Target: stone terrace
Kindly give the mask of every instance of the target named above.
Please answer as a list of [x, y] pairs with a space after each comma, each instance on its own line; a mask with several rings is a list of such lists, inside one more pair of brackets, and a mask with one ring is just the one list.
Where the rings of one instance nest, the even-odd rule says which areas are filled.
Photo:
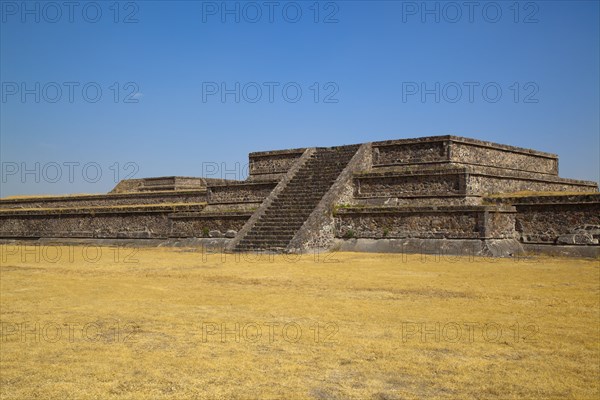
[[455, 136], [422, 137], [325, 148], [307, 148], [249, 153], [249, 177], [244, 181], [190, 177], [165, 177], [123, 180], [108, 194], [0, 199], [0, 239], [77, 238], [102, 239], [220, 240], [228, 251], [270, 251], [303, 252], [315, 249], [335, 249], [368, 251], [437, 252], [487, 254], [506, 256], [530, 251], [569, 255], [600, 256], [600, 200], [597, 183], [558, 177], [558, 155]]

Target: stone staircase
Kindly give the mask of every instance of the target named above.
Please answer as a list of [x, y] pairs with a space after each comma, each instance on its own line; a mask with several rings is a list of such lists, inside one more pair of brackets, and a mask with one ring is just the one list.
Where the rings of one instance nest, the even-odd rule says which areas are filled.
[[233, 250], [238, 252], [255, 251], [268, 251], [279, 252], [284, 251], [292, 239], [330, 188], [358, 150], [359, 145], [325, 148], [318, 148], [300, 169], [283, 190], [272, 202], [248, 233], [240, 240]]

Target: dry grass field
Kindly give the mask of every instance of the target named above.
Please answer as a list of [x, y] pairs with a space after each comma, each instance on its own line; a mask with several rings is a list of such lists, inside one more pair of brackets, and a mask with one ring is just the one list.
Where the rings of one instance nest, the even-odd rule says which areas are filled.
[[2, 246], [0, 274], [1, 311], [0, 392], [1, 399], [165, 399], [208, 398], [421, 399], [425, 398], [482, 399], [598, 398], [600, 375], [600, 269], [598, 260], [539, 258], [518, 260], [388, 254], [335, 253], [326, 256], [304, 255], [298, 259], [282, 256], [240, 257], [202, 254], [198, 249], [146, 249], [70, 247]]

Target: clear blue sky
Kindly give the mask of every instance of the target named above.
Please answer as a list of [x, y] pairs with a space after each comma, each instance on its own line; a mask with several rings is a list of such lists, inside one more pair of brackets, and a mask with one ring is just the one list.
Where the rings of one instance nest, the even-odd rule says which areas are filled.
[[[138, 165], [136, 177], [176, 175], [201, 176], [204, 163], [223, 163], [233, 171], [236, 163], [247, 163], [247, 152], [298, 147], [325, 146], [398, 138], [453, 134], [552, 152], [560, 155], [560, 176], [599, 181], [600, 169], [599, 5], [597, 1], [552, 1], [530, 2], [477, 2], [471, 11], [460, 2], [428, 2], [429, 15], [422, 2], [364, 1], [313, 2], [279, 2], [270, 10], [266, 2], [228, 2], [198, 2], [139, 1], [134, 3], [82, 2], [72, 10], [40, 2], [23, 3], [2, 1], [1, 54], [2, 96], [0, 154], [5, 169], [1, 195], [48, 193], [103, 193], [113, 188], [115, 163], [123, 176], [133, 170], [124, 168], [128, 161]], [[40, 163], [40, 183], [34, 175], [6, 174], [16, 166], [35, 170], [35, 162]], [[221, 82], [233, 91], [239, 82], [239, 103], [231, 92], [221, 101]], [[434, 92], [438, 81], [439, 103], [432, 92], [421, 99], [421, 85]], [[83, 180], [82, 167], [90, 162], [94, 165]], [[95, 182], [94, 172], [99, 166], [103, 176]], [[69, 161], [73, 167], [72, 183], [68, 180]], [[293, 103], [298, 86], [303, 96]], [[56, 165], [61, 166], [62, 177], [56, 178]], [[98, 86], [103, 95], [94, 103]], [[502, 89], [502, 97], [496, 99], [496, 88]], [[473, 100], [469, 101], [469, 84], [473, 89]], [[69, 100], [69, 84], [74, 90]], [[274, 96], [269, 100], [269, 84]]]

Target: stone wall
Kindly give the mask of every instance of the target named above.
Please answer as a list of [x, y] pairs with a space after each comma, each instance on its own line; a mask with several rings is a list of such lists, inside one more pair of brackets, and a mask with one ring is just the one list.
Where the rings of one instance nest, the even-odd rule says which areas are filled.
[[424, 195], [396, 197], [385, 197], [381, 196], [363, 197], [357, 197], [352, 201], [342, 205], [371, 206], [453, 206], [466, 205], [464, 206], [479, 205], [482, 203], [481, 196], [458, 195]]
[[71, 208], [99, 206], [115, 206], [149, 204], [180, 203], [199, 203], [206, 202], [207, 198], [207, 194], [206, 190], [192, 190], [188, 191], [166, 192], [131, 193], [100, 195], [83, 195], [17, 198], [0, 199], [0, 212], [4, 209], [55, 208]]
[[216, 184], [223, 184], [229, 182], [238, 182], [236, 181], [229, 181], [224, 179], [220, 179], [197, 177], [186, 177], [171, 176], [167, 177], [146, 178], [134, 179], [129, 179], [121, 180], [113, 189], [110, 194], [125, 193], [130, 193], [156, 191], [198, 190], [202, 190], [206, 189], [207, 185]]
[[597, 184], [593, 182], [561, 178], [552, 175], [508, 170], [501, 171], [496, 168], [482, 167], [464, 167], [458, 168], [449, 165], [447, 168], [419, 169], [412, 171], [404, 168], [397, 171], [389, 170], [355, 174], [354, 183], [356, 204], [382, 204], [376, 199], [385, 199], [384, 204], [426, 205], [431, 204], [480, 204], [479, 196], [496, 193], [507, 193], [525, 191], [561, 191], [590, 192], [597, 191]]
[[380, 175], [378, 174], [366, 174], [355, 176], [354, 180], [355, 194], [356, 198], [381, 197], [424, 196], [443, 196], [455, 194], [465, 194], [465, 176], [452, 170], [449, 171], [433, 172], [429, 174], [417, 173], [406, 173], [402, 174], [390, 173]]
[[373, 145], [373, 162], [374, 166], [391, 165], [422, 163], [443, 162], [448, 160], [448, 141], [437, 141], [439, 142], [411, 143], [397, 143], [389, 142]]
[[0, 238], [94, 238], [162, 239], [171, 237], [184, 238], [223, 237], [227, 234], [237, 233], [251, 216], [254, 211], [234, 210], [223, 210], [219, 212], [203, 212], [204, 205], [191, 204], [187, 205], [166, 206], [162, 205], [150, 206], [115, 207], [98, 207], [74, 209], [28, 210], [14, 210], [0, 213]]
[[492, 166], [509, 169], [541, 173], [553, 175], [558, 175], [558, 159], [556, 155], [543, 155], [542, 153], [524, 149], [508, 149], [503, 147], [482, 145], [461, 141], [453, 140], [451, 146], [450, 161], [480, 165], [485, 166]]
[[517, 213], [516, 229], [522, 242], [527, 243], [560, 244], [598, 245], [600, 237], [600, 203], [588, 203], [586, 204], [543, 204], [517, 205]]
[[170, 214], [178, 212], [200, 211], [204, 205], [200, 204], [160, 206], [99, 207], [78, 209], [24, 210], [3, 211], [0, 215], [0, 237], [7, 238], [129, 238], [168, 238], [170, 233]]
[[248, 182], [244, 183], [240, 183], [224, 185], [208, 186], [208, 201], [210, 204], [221, 203], [262, 202], [271, 192], [277, 184], [277, 182]]
[[466, 192], [470, 194], [479, 194], [477, 195], [500, 193], [510, 193], [524, 191], [544, 192], [542, 191], [555, 192], [567, 191], [586, 192], [597, 191], [597, 184], [594, 182], [552, 177], [545, 179], [540, 177], [532, 178], [518, 174], [505, 173], [501, 175], [495, 175], [480, 173], [468, 173]]
[[225, 237], [229, 232], [237, 234], [251, 216], [253, 212], [223, 212], [219, 213], [179, 213], [171, 215], [171, 228], [170, 237], [184, 237], [186, 238], [195, 237], [199, 238], [204, 237]]
[[258, 152], [250, 153], [249, 158], [250, 164], [248, 181], [278, 181], [298, 160], [304, 153], [306, 149], [290, 149], [288, 150]]
[[516, 197], [496, 197], [486, 198], [487, 202], [499, 204], [514, 204], [517, 210], [515, 227], [519, 238], [523, 243], [567, 245], [598, 245], [600, 237], [600, 193], [593, 194], [569, 195], [555, 195]]
[[406, 139], [378, 142], [373, 142], [373, 164], [375, 168], [392, 165], [406, 165], [417, 164], [422, 165], [453, 162], [467, 165], [492, 166], [509, 169], [554, 175], [558, 175], [558, 155], [546, 153], [533, 150], [448, 135], [413, 139]]
[[336, 237], [348, 239], [355, 238], [371, 238], [378, 239], [383, 238], [482, 239], [514, 239], [515, 209], [511, 207], [496, 207], [474, 206], [472, 207], [372, 207], [344, 208], [337, 210], [335, 217]]

